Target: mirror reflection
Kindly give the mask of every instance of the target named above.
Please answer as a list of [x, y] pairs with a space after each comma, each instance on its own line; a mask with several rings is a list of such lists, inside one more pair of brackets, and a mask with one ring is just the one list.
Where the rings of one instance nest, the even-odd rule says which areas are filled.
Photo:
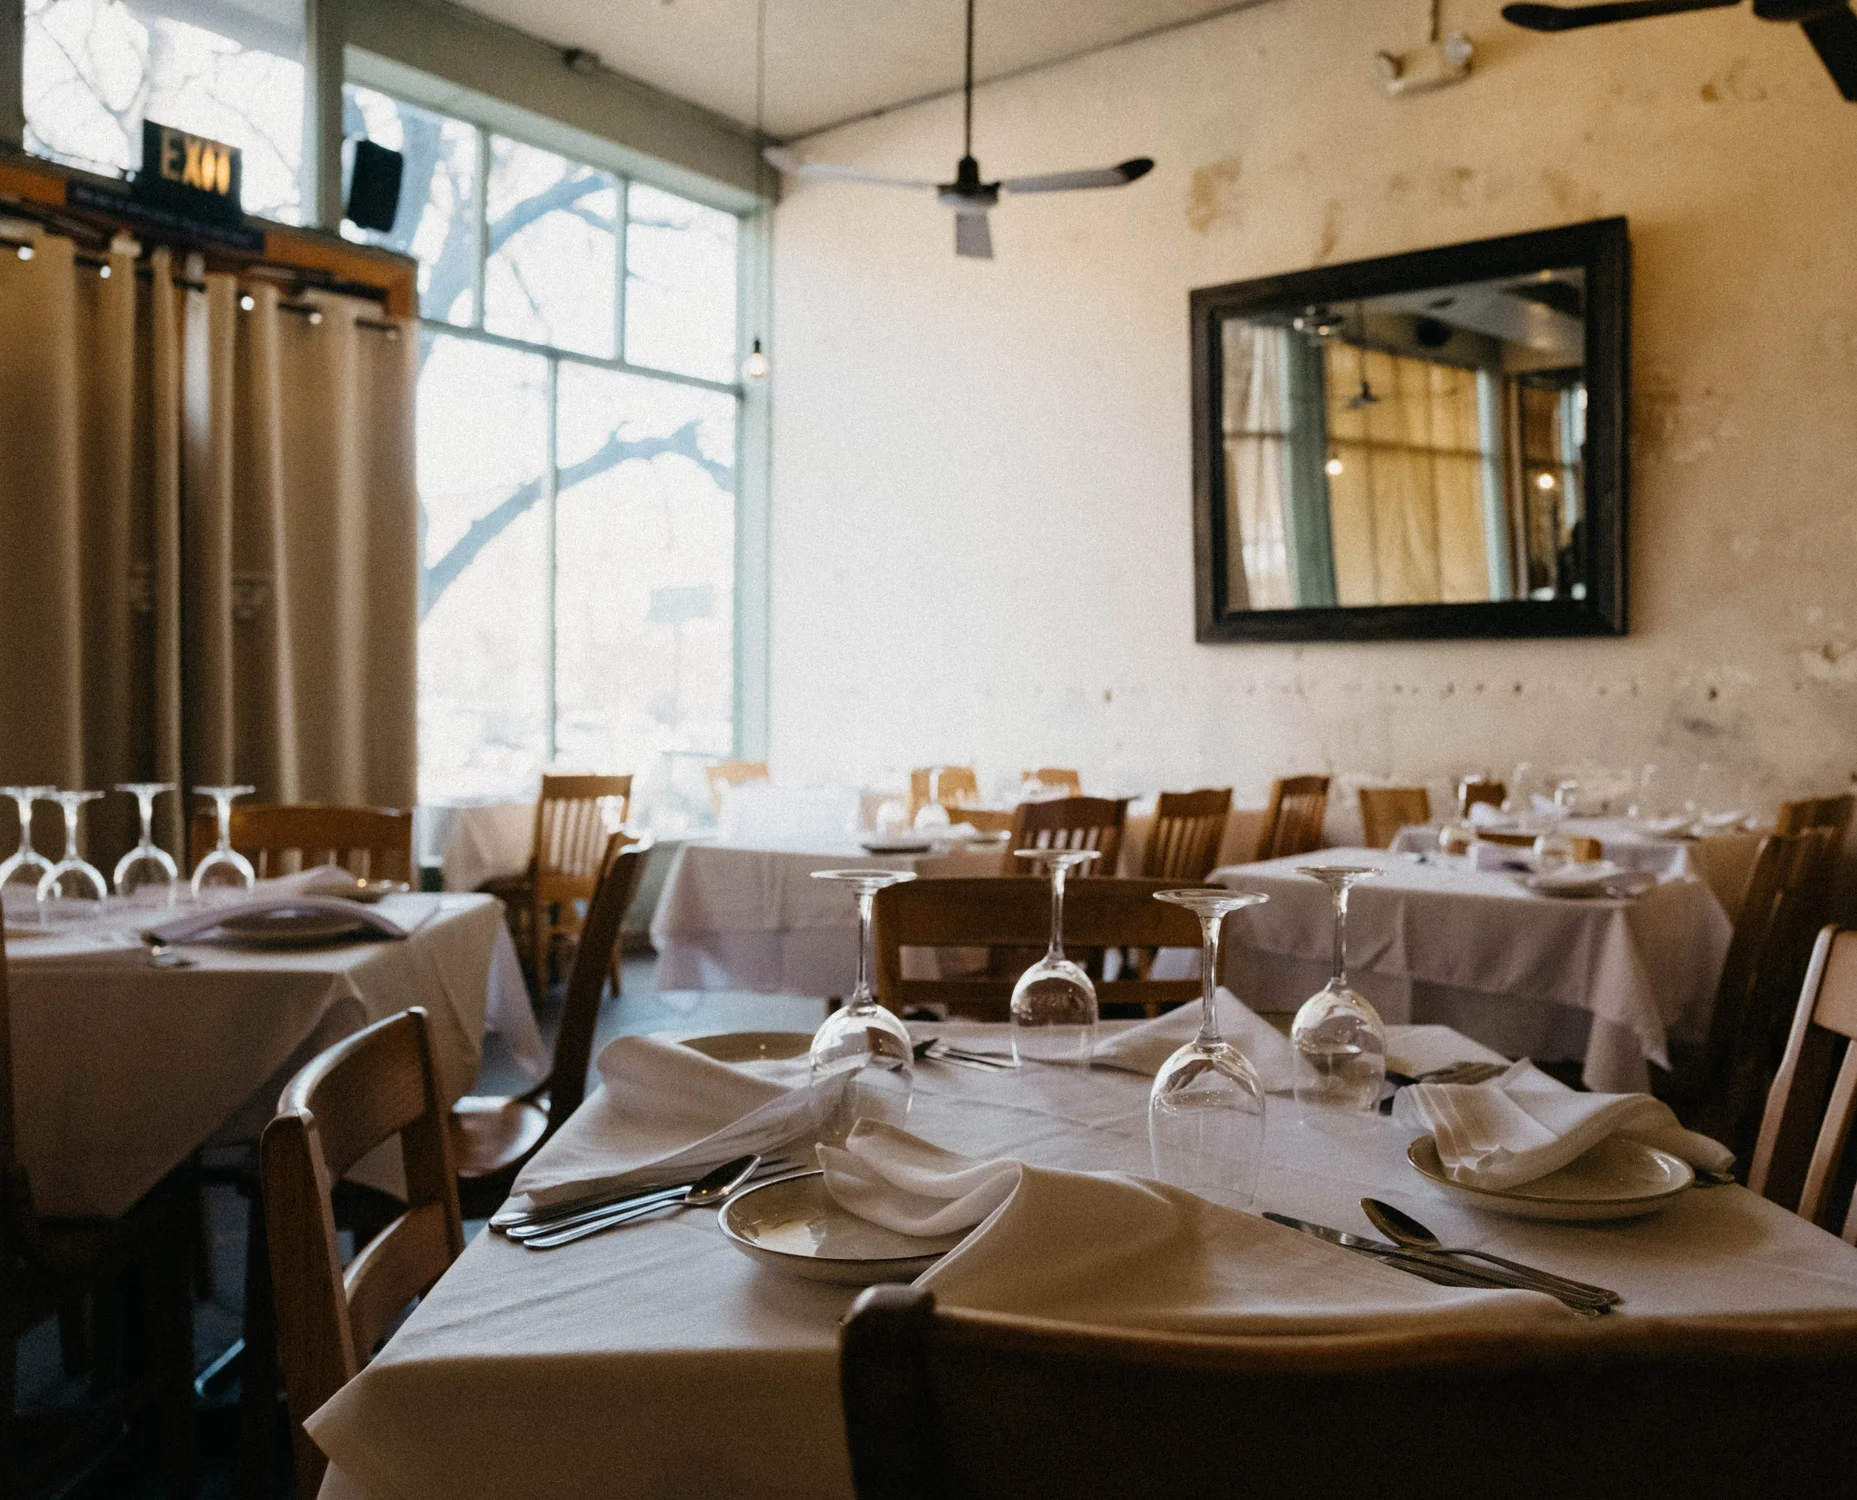
[[1219, 325], [1228, 610], [1251, 610], [1585, 598], [1586, 274], [1574, 266], [1225, 319]]

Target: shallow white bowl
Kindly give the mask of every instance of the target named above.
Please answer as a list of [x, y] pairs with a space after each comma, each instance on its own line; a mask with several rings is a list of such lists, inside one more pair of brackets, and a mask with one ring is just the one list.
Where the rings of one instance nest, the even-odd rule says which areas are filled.
[[1587, 1222], [1637, 1217], [1659, 1212], [1694, 1184], [1694, 1173], [1689, 1164], [1674, 1155], [1623, 1137], [1610, 1137], [1554, 1173], [1508, 1190], [1493, 1190], [1457, 1183], [1445, 1175], [1433, 1137], [1428, 1134], [1413, 1140], [1406, 1151], [1409, 1162], [1424, 1177], [1476, 1208], [1512, 1217], [1567, 1222]]
[[841, 1208], [826, 1191], [822, 1172], [780, 1179], [738, 1194], [726, 1202], [719, 1216], [723, 1232], [740, 1251], [771, 1269], [808, 1279], [859, 1286], [911, 1280], [965, 1238], [964, 1232], [925, 1239], [903, 1235], [858, 1217]]

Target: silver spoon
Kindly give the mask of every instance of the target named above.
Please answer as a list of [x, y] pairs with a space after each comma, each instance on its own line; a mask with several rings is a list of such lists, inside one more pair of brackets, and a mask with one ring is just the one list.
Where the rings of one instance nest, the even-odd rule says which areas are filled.
[[1603, 1299], [1609, 1305], [1618, 1305], [1623, 1299], [1617, 1292], [1550, 1272], [1477, 1249], [1445, 1247], [1427, 1227], [1390, 1203], [1368, 1197], [1361, 1200], [1361, 1206], [1368, 1219], [1390, 1239], [1405, 1248], [1438, 1254], [1476, 1258], [1537, 1281], [1588, 1297]]
[[519, 1240], [527, 1249], [540, 1250], [566, 1245], [645, 1215], [688, 1206], [700, 1206], [724, 1200], [751, 1175], [760, 1161], [759, 1155], [750, 1155], [725, 1163], [691, 1185], [682, 1196], [669, 1202], [590, 1213], [579, 1218], [550, 1225], [545, 1232], [524, 1237]]

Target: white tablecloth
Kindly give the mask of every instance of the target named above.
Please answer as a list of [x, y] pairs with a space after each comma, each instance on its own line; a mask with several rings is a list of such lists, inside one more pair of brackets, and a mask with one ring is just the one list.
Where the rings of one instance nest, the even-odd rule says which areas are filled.
[[519, 874], [527, 868], [534, 847], [535, 802], [531, 801], [488, 803], [428, 810], [431, 816], [444, 820], [438, 835], [446, 891], [471, 892], [490, 877]]
[[491, 897], [406, 895], [388, 898], [381, 909], [412, 930], [408, 939], [289, 951], [255, 951], [199, 944], [181, 950], [197, 962], [190, 968], [154, 969], [125, 926], [8, 941], [19, 1147], [40, 1210], [53, 1215], [117, 1215], [209, 1139], [250, 1139], [273, 1113], [281, 1085], [317, 1051], [373, 1021], [417, 1004], [430, 1012], [442, 1085], [449, 1100], [466, 1093], [478, 1074], [485, 1029], [501, 1032], [517, 1061], [539, 1080], [548, 1061], [498, 903]]
[[1570, 900], [1536, 896], [1506, 874], [1469, 870], [1461, 860], [1418, 862], [1386, 851], [1332, 848], [1320, 854], [1221, 869], [1212, 878], [1234, 888], [1265, 891], [1271, 901], [1235, 915], [1225, 928], [1224, 979], [1257, 1010], [1292, 1010], [1328, 980], [1332, 942], [1331, 904], [1326, 887], [1294, 871], [1303, 863], [1372, 864], [1387, 872], [1355, 887], [1349, 900], [1350, 980], [1390, 1021], [1423, 1020], [1451, 1025], [1511, 1056], [1583, 1059], [1583, 1079], [1595, 1091], [1628, 1092], [1648, 1089], [1647, 1060], [1668, 1066], [1668, 1036], [1699, 1039], [1704, 1034], [1731, 931], [1729, 920], [1701, 882], [1685, 879], [1661, 885], [1636, 900]]
[[[856, 1291], [783, 1277], [744, 1258], [719, 1234], [712, 1211], [690, 1210], [551, 1252], [532, 1253], [491, 1234], [480, 1235], [370, 1366], [310, 1421], [312, 1434], [337, 1463], [322, 1495], [388, 1500], [472, 1500], [531, 1493], [564, 1499], [742, 1495], [764, 1500], [847, 1500], [851, 1490], [837, 1387], [837, 1328]], [[1624, 1315], [1857, 1308], [1857, 1251], [1740, 1187], [1696, 1189], [1653, 1220], [1588, 1226], [1538, 1224], [1478, 1214], [1418, 1177], [1402, 1157], [1410, 1131], [1379, 1115], [1297, 1122], [1294, 1104], [1271, 1098], [1259, 1206], [1366, 1233], [1357, 1200], [1370, 1193], [1403, 1205], [1452, 1244], [1484, 1247], [1620, 1290]], [[939, 1144], [981, 1157], [1011, 1154], [1041, 1165], [1150, 1174], [1145, 1116], [1148, 1079], [1126, 1073], [1033, 1068], [1020, 1075], [988, 1075], [932, 1064], [921, 1069], [909, 1128]], [[1394, 1034], [1393, 1061], [1411, 1066], [1480, 1050], [1428, 1027]]]
[[[1568, 835], [1596, 838], [1602, 843], [1605, 858], [1627, 869], [1650, 871], [1663, 879], [1697, 877], [1710, 889], [1731, 919], [1737, 914], [1761, 835], [1742, 831], [1713, 834], [1701, 839], [1657, 838], [1647, 834], [1625, 819], [1569, 818], [1562, 825]], [[1389, 847], [1392, 853], [1432, 853], [1436, 850], [1437, 826], [1415, 826], [1401, 829]]]

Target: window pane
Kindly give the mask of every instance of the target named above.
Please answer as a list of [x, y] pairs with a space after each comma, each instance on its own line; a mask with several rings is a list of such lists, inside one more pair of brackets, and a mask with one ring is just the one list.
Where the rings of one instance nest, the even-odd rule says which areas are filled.
[[477, 133], [474, 126], [351, 84], [344, 89], [344, 135], [361, 135], [405, 156], [399, 212], [391, 232], [364, 231], [344, 222], [344, 235], [410, 255], [418, 260], [421, 310], [425, 317], [466, 325], [473, 321], [473, 287], [477, 240], [474, 195], [477, 166]]
[[547, 433], [547, 360], [460, 337], [428, 333], [423, 336], [417, 441], [422, 533], [419, 736], [421, 800], [430, 802], [472, 797], [528, 795], [544, 759], [547, 559], [543, 500]]
[[662, 813], [676, 749], [725, 754], [732, 749], [735, 401], [726, 395], [564, 363], [558, 385], [560, 488], [557, 516], [557, 745], [562, 762], [641, 776]]
[[162, 0], [130, 5], [99, 0], [25, 0], [24, 89], [28, 149], [40, 155], [118, 174], [139, 167], [144, 116], [242, 148], [242, 203], [247, 213], [299, 223], [304, 76], [302, 0]]
[[727, 382], [735, 380], [737, 337], [737, 218], [652, 187], [634, 182], [629, 186], [627, 244], [626, 359], [632, 363]]
[[614, 176], [505, 138], [493, 136], [487, 189], [488, 257], [485, 270], [485, 329], [495, 333], [610, 359], [614, 349], [618, 183]]

